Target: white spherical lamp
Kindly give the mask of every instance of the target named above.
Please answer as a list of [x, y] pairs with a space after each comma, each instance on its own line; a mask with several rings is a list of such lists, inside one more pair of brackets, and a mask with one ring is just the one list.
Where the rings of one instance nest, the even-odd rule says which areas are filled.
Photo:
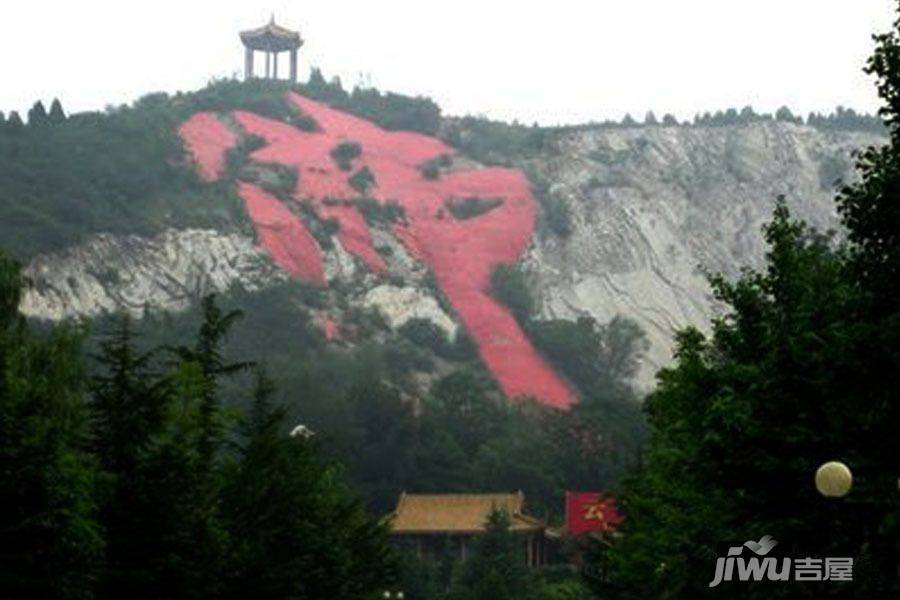
[[850, 490], [852, 486], [852, 474], [850, 470], [844, 463], [837, 461], [830, 461], [821, 465], [816, 472], [815, 477], [815, 485], [818, 491], [825, 497], [837, 498], [845, 496]]

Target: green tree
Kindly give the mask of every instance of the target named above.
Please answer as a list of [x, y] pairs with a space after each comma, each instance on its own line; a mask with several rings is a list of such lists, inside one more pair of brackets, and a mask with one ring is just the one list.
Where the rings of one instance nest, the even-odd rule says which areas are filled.
[[48, 121], [53, 124], [60, 124], [66, 120], [66, 115], [58, 98], [54, 98], [48, 116]]
[[525, 561], [525, 552], [523, 540], [510, 531], [511, 517], [506, 511], [495, 507], [487, 518], [485, 532], [478, 537], [473, 547], [471, 556], [461, 567], [449, 595], [451, 599], [470, 600], [526, 600], [536, 597], [536, 579], [530, 574]]
[[433, 419], [459, 443], [461, 449], [469, 456], [473, 456], [481, 444], [494, 437], [500, 430], [507, 408], [484, 392], [484, 387], [475, 374], [466, 370], [460, 370], [444, 377], [434, 384], [426, 401], [426, 419]]
[[28, 125], [31, 127], [38, 127], [46, 125], [48, 122], [48, 116], [45, 107], [41, 101], [37, 101], [28, 112]]
[[6, 130], [14, 133], [19, 132], [24, 129], [24, 124], [18, 112], [16, 111], [11, 111], [7, 120], [6, 125]]
[[85, 331], [68, 325], [55, 326], [45, 335], [34, 334], [17, 311], [24, 283], [17, 264], [0, 254], [0, 441], [0, 557], [0, 589], [5, 597], [89, 598], [102, 561], [103, 539], [96, 517], [97, 466], [88, 452], [89, 418], [85, 396], [85, 377], [81, 355]]
[[143, 593], [149, 577], [146, 566], [158, 529], [146, 522], [147, 513], [157, 510], [159, 482], [145, 478], [148, 454], [164, 428], [171, 388], [169, 379], [161, 377], [151, 370], [152, 352], [142, 353], [135, 348], [135, 331], [128, 315], [119, 318], [114, 329], [101, 343], [96, 361], [99, 368], [91, 381], [94, 422], [94, 451], [104, 472], [105, 491], [101, 505], [101, 520], [107, 541], [105, 570], [99, 586], [99, 596], [113, 598]]
[[388, 545], [384, 526], [369, 517], [342, 482], [336, 466], [321, 459], [311, 438], [286, 435], [284, 431], [285, 411], [272, 402], [273, 385], [262, 371], [257, 371], [253, 403], [243, 426], [237, 457], [226, 470], [223, 493], [225, 518], [231, 541], [226, 572], [226, 596], [230, 598], [292, 598], [303, 599], [334, 598], [372, 598], [376, 591], [386, 589], [397, 581], [395, 558]]
[[498, 264], [491, 273], [490, 286], [491, 294], [502, 303], [507, 306], [520, 323], [526, 323], [534, 310], [534, 302], [525, 275], [520, 266], [507, 264]]
[[220, 378], [233, 375], [250, 367], [251, 363], [246, 362], [230, 363], [224, 358], [222, 346], [229, 331], [237, 320], [243, 317], [241, 310], [233, 310], [226, 313], [219, 308], [214, 295], [208, 295], [202, 299], [203, 322], [193, 347], [179, 346], [173, 350], [182, 363], [194, 364], [199, 368], [202, 376], [201, 399], [199, 408], [201, 433], [199, 444], [200, 456], [207, 466], [207, 470], [211, 470], [217, 447], [222, 443], [222, 432], [224, 425], [220, 409], [218, 393]]

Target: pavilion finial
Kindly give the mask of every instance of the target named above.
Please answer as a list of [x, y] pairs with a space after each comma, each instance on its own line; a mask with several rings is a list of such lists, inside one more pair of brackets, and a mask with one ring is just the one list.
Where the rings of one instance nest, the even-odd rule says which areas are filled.
[[275, 22], [274, 12], [272, 12], [270, 18], [270, 24], [274, 24]]

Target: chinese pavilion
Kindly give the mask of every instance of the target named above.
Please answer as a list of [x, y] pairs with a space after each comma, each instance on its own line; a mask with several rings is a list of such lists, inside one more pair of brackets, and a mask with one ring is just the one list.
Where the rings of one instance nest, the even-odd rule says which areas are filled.
[[300, 36], [299, 32], [287, 29], [276, 24], [273, 16], [268, 24], [256, 29], [240, 32], [240, 38], [245, 48], [245, 80], [254, 77], [254, 53], [259, 50], [265, 54], [265, 79], [278, 79], [278, 55], [283, 52], [290, 52], [290, 69], [289, 80], [294, 83], [297, 78], [297, 54], [299, 49], [304, 43]]

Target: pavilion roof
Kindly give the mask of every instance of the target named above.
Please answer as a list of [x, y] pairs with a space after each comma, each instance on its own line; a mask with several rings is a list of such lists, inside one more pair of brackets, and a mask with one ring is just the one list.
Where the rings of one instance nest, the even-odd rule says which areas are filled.
[[440, 533], [463, 534], [477, 534], [485, 531], [485, 524], [493, 508], [504, 509], [510, 516], [510, 530], [514, 532], [527, 532], [542, 530], [546, 525], [538, 519], [523, 514], [524, 496], [523, 492], [492, 494], [408, 494], [404, 492], [400, 496], [396, 510], [387, 517], [392, 534], [431, 534]]
[[277, 52], [295, 49], [301, 47], [303, 42], [298, 31], [293, 31], [276, 24], [273, 17], [268, 24], [259, 28], [240, 32], [240, 38], [245, 46], [254, 50]]

